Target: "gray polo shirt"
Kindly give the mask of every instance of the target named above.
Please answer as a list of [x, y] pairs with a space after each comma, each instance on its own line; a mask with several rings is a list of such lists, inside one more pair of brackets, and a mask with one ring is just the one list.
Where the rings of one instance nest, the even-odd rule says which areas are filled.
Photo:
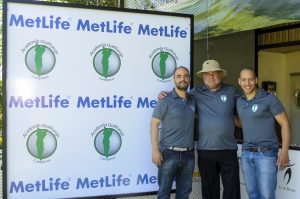
[[237, 99], [237, 103], [236, 103], [238, 114], [242, 122], [243, 136], [243, 148], [256, 147], [260, 146], [269, 147], [273, 147], [278, 148], [279, 146], [278, 139], [276, 134], [275, 125], [275, 116], [285, 111], [284, 107], [276, 96], [272, 94], [266, 92], [258, 88], [255, 97], [249, 101], [247, 99], [245, 95], [243, 95]]
[[191, 92], [194, 96], [196, 98], [198, 110], [198, 124], [199, 134], [197, 146], [197, 150], [216, 150], [237, 149], [237, 143], [234, 134], [235, 130], [234, 119], [235, 100], [239, 95], [239, 93], [233, 86], [225, 84], [221, 84], [221, 88], [217, 91], [214, 92], [209, 90], [205, 85], [199, 86], [194, 88]]
[[158, 101], [154, 109], [152, 116], [153, 117], [161, 120], [161, 127], [159, 137], [159, 147], [161, 151], [163, 151], [171, 146], [181, 147], [185, 147], [194, 148], [194, 125], [196, 105], [196, 101], [192, 96], [188, 95], [187, 100], [180, 98], [177, 94], [174, 89], [163, 99]]

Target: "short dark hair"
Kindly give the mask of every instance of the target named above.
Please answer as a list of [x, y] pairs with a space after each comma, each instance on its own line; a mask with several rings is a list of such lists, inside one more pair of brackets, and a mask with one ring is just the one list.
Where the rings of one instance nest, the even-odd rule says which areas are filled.
[[247, 70], [253, 72], [253, 73], [255, 76], [256, 78], [257, 76], [256, 72], [253, 68], [247, 67], [245, 67], [241, 69], [240, 73], [245, 70]]
[[175, 77], [175, 73], [177, 70], [177, 69], [181, 68], [185, 69], [189, 74], [189, 69], [183, 66], [179, 66], [176, 68], [175, 69], [173, 73], [174, 78]]

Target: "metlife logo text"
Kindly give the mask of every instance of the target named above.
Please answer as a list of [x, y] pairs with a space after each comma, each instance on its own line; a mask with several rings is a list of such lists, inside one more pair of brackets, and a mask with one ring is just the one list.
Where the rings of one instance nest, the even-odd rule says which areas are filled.
[[63, 19], [62, 17], [53, 15], [45, 16], [27, 17], [23, 15], [11, 14], [9, 17], [9, 26], [14, 27], [42, 29], [50, 29], [61, 30], [66, 31], [72, 29], [77, 31], [96, 32], [116, 34], [121, 34], [130, 35], [136, 31], [137, 35], [149, 36], [164, 37], [184, 39], [186, 38], [188, 34], [186, 30], [180, 26], [168, 25], [153, 27], [148, 24], [139, 24], [135, 27], [131, 22], [119, 21], [115, 19], [113, 20], [92, 21], [88, 19], [79, 19], [74, 23], [70, 20]]
[[71, 180], [72, 179], [65, 179], [58, 177], [51, 177], [47, 179], [40, 179], [33, 182], [29, 182], [25, 180], [13, 181], [9, 184], [9, 193], [40, 192], [53, 192], [73, 190], [80, 190], [103, 189], [115, 189], [116, 187], [131, 186], [135, 185], [136, 186], [142, 186], [148, 184], [157, 184], [157, 177], [150, 175], [146, 173], [142, 174], [137, 174], [137, 176], [132, 176], [131, 174], [127, 175], [121, 174], [114, 174], [105, 176], [101, 176], [97, 178], [83, 177]]
[[72, 107], [77, 109], [92, 108], [90, 109], [97, 108], [115, 109], [130, 108], [154, 108], [157, 102], [155, 99], [151, 99], [145, 96], [143, 97], [128, 97], [115, 95], [111, 96], [107, 96], [96, 98], [92, 98], [88, 96], [78, 96], [76, 99], [76, 103], [71, 104], [71, 96], [65, 97], [58, 95], [50, 94], [47, 96], [38, 96], [31, 98], [26, 98], [22, 96], [9, 96], [8, 106], [9, 108], [30, 109], [38, 108], [43, 109], [57, 109], [59, 108], [64, 109]]

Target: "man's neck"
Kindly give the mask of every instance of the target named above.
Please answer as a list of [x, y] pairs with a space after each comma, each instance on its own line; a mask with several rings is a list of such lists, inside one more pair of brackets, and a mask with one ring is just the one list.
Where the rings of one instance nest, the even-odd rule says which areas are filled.
[[221, 88], [221, 84], [220, 83], [217, 87], [213, 88], [209, 88], [209, 89], [211, 92], [215, 92], [219, 90]]
[[250, 100], [254, 98], [256, 94], [256, 90], [257, 92], [256, 88], [254, 91], [248, 94], [245, 94], [245, 95], [248, 101], [249, 100]]
[[185, 91], [180, 90], [176, 88], [175, 87], [175, 92], [176, 92], [178, 96], [184, 99], [186, 99], [187, 95], [187, 92]]

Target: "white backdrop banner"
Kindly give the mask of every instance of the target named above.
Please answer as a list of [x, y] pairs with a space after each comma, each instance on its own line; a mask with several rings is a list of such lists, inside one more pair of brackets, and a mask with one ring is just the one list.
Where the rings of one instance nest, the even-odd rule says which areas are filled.
[[191, 63], [192, 19], [191, 15], [173, 15], [161, 13], [152, 14], [144, 12], [135, 13], [131, 11], [99, 9], [83, 7], [71, 7], [66, 4], [32, 3], [22, 3], [10, 1], [4, 4], [6, 15], [6, 57], [5, 69], [7, 110], [6, 139], [7, 158], [5, 171], [7, 172], [6, 185], [7, 198], [63, 198], [130, 194], [157, 191], [157, 168], [151, 163], [150, 124], [151, 116], [159, 91], [173, 89], [172, 75], [175, 68], [180, 65], [190, 68]]

